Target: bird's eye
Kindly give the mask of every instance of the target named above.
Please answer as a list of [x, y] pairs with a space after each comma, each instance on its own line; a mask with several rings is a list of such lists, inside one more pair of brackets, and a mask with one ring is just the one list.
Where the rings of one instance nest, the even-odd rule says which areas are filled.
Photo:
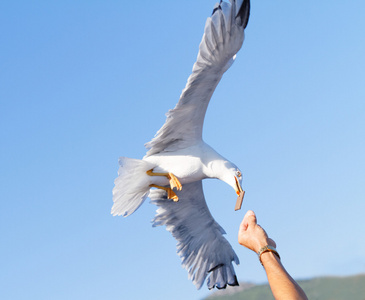
[[239, 171], [237, 171], [236, 174], [238, 178], [241, 178], [242, 176], [241, 172]]

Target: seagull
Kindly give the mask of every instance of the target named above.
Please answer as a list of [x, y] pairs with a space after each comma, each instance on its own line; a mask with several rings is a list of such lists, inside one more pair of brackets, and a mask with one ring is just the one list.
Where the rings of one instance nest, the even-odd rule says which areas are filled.
[[229, 285], [234, 286], [239, 284], [232, 263], [239, 264], [239, 260], [232, 247], [224, 237], [225, 231], [213, 218], [206, 203], [202, 186], [202, 180], [208, 178], [216, 178], [225, 182], [233, 188], [239, 197], [243, 198], [242, 181], [242, 174], [238, 167], [218, 153], [202, 140], [202, 131], [205, 114], [211, 97], [223, 74], [229, 69], [242, 45], [244, 38], [244, 31], [248, 22], [250, 11], [250, 0], [230, 0], [230, 3], [221, 1], [215, 5], [212, 15], [207, 19], [202, 40], [199, 47], [199, 52], [191, 74], [175, 108], [168, 111], [166, 122], [151, 141], [144, 145], [148, 151], [142, 160], [123, 157], [119, 158], [118, 176], [114, 181], [112, 214], [127, 217], [137, 210], [147, 197], [158, 207], [152, 226], [165, 225], [177, 241], [177, 252], [182, 261], [182, 266], [188, 270], [188, 276], [199, 290], [208, 276], [207, 285], [209, 289], [215, 288], [222, 289]]

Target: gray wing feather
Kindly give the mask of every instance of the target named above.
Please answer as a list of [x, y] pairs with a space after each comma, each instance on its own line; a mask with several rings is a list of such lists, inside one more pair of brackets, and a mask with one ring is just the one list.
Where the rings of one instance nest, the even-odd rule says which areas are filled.
[[222, 235], [226, 233], [221, 226], [215, 221], [210, 213], [205, 201], [202, 186], [202, 181], [192, 183], [183, 185], [182, 191], [177, 192], [179, 199], [178, 203], [166, 198], [166, 192], [162, 190], [152, 190], [150, 194], [151, 202], [159, 207], [156, 215], [153, 221], [153, 226], [166, 225], [166, 229], [171, 232], [174, 237], [177, 241], [177, 252], [182, 261], [182, 266], [188, 270], [188, 275], [199, 290], [203, 284], [205, 279], [209, 275], [207, 282], [208, 288], [224, 288], [228, 285], [238, 285], [232, 261], [239, 265], [239, 260], [233, 249], [229, 243]]
[[[146, 157], [163, 151], [174, 151], [188, 147], [202, 139], [202, 131], [205, 114], [212, 95], [223, 74], [233, 63], [235, 54], [238, 52], [242, 45], [244, 37], [244, 26], [247, 24], [249, 7], [244, 10], [241, 9], [244, 5], [246, 8], [248, 0], [245, 0], [239, 10], [236, 6], [236, 2], [229, 3], [221, 2], [214, 10], [212, 16], [207, 19], [203, 37], [199, 47], [199, 52], [191, 74], [175, 108], [171, 110], [166, 114], [167, 118], [165, 123], [152, 140], [144, 145], [148, 150]], [[242, 10], [247, 18], [243, 20]]]

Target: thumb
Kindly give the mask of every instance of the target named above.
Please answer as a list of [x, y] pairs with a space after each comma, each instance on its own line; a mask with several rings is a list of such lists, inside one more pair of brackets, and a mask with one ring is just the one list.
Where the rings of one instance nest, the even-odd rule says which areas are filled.
[[241, 225], [243, 226], [244, 230], [247, 230], [248, 226], [251, 226], [257, 224], [257, 221], [255, 213], [251, 210], [248, 210], [244, 217]]
[[247, 212], [244, 218], [245, 220], [246, 218], [246, 220], [249, 225], [253, 225], [257, 224], [257, 219], [255, 213], [251, 210], [247, 211]]

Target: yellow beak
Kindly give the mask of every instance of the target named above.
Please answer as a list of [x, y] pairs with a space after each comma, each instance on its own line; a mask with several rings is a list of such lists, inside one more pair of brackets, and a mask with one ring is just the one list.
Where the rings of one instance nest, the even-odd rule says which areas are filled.
[[242, 189], [242, 188], [239, 183], [238, 179], [235, 176], [236, 186], [236, 192], [238, 196], [236, 203], [235, 210], [236, 211], [240, 209], [241, 209], [242, 204], [244, 195], [245, 193]]
[[239, 194], [240, 196], [241, 192], [243, 192], [241, 185], [240, 185], [238, 180], [236, 176], [235, 179], [236, 185], [236, 189], [235, 189], [238, 196]]

